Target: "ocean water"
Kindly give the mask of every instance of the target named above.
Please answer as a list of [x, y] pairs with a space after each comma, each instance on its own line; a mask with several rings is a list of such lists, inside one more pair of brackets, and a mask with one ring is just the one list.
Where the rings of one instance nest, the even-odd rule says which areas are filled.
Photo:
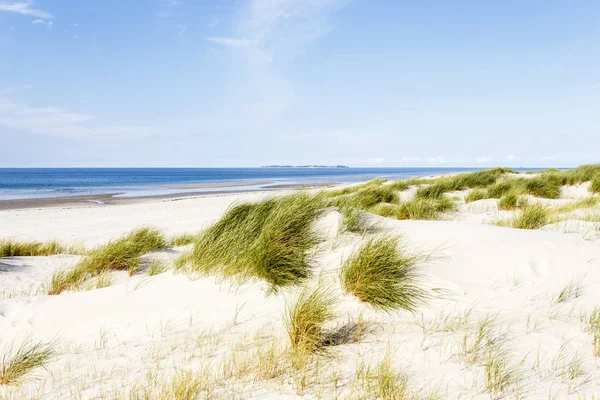
[[[368, 180], [378, 177], [392, 179], [406, 178], [436, 174], [475, 171], [477, 168], [21, 168], [15, 169], [0, 169], [0, 200], [54, 197], [115, 193], [122, 197], [133, 197], [195, 192], [255, 190], [267, 190], [274, 185], [318, 183], [348, 183]], [[202, 188], [186, 189], [167, 187], [174, 185], [209, 184], [222, 184], [231, 182], [235, 187]]]

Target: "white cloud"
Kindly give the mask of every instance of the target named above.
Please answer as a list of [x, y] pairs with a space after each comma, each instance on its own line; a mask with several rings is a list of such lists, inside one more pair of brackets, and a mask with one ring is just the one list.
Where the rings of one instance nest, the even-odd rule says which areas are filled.
[[211, 42], [224, 46], [229, 47], [245, 47], [252, 46], [256, 44], [256, 42], [250, 39], [244, 38], [222, 37], [207, 37], [206, 39]]
[[515, 160], [515, 156], [513, 155], [509, 155], [505, 158], [509, 161], [513, 161]]
[[431, 157], [427, 158], [427, 162], [434, 164], [445, 164], [446, 162], [445, 158], [441, 156], [436, 156], [438, 157]]
[[22, 15], [26, 15], [36, 17], [42, 19], [52, 19], [53, 15], [45, 11], [39, 10], [40, 9], [31, 8], [32, 4], [31, 2], [13, 2], [11, 3], [0, 3], [0, 12], [12, 12], [17, 13]]
[[475, 161], [479, 163], [491, 162], [493, 160], [492, 157], [485, 156], [481, 156], [476, 158]]
[[32, 133], [65, 137], [106, 136], [111, 136], [131, 138], [132, 136], [153, 135], [161, 134], [158, 130], [146, 127], [132, 126], [98, 126], [94, 124], [98, 119], [95, 115], [75, 112], [59, 107], [31, 107], [15, 103], [10, 100], [0, 98], [0, 126], [11, 129], [28, 131]]
[[365, 161], [369, 164], [382, 164], [384, 163], [386, 158], [384, 157], [377, 157], [375, 158], [370, 158]]
[[32, 24], [44, 24], [45, 26], [46, 22], [43, 20], [39, 19], [32, 21]]

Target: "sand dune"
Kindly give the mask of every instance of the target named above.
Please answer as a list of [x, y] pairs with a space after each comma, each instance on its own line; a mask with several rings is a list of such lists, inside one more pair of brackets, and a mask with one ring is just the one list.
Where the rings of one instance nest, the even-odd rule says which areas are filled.
[[[407, 398], [589, 398], [600, 393], [600, 360], [593, 352], [592, 335], [586, 331], [585, 317], [600, 304], [600, 242], [581, 231], [520, 230], [485, 224], [494, 200], [481, 200], [483, 207], [471, 202], [446, 221], [399, 221], [370, 214], [381, 234], [400, 235], [407, 249], [431, 256], [419, 263], [420, 281], [430, 298], [417, 312], [381, 313], [341, 291], [338, 275], [340, 264], [365, 241], [365, 235], [338, 232], [341, 215], [331, 208], [315, 224], [326, 240], [314, 250], [314, 278], [308, 285], [324, 284], [339, 296], [334, 326], [338, 328], [359, 320], [364, 331], [359, 340], [332, 347], [306, 374], [306, 386], [299, 385], [285, 358], [287, 338], [282, 315], [299, 288], [290, 288], [269, 294], [267, 285], [258, 281], [237, 285], [221, 278], [190, 276], [170, 270], [152, 277], [142, 272], [129, 277], [126, 272], [115, 272], [111, 286], [50, 296], [43, 294], [52, 272], [76, 264], [80, 256], [18, 257], [0, 258], [0, 350], [26, 337], [55, 342], [60, 350], [44, 369], [36, 369], [20, 386], [0, 385], [0, 396], [12, 399], [35, 398], [125, 398], [144, 390], [158, 398], [174, 381], [201, 377], [206, 383], [199, 398], [352, 398], [367, 389], [358, 372], [366, 365], [376, 365], [391, 354], [395, 368], [407, 376]], [[0, 212], [0, 237], [78, 242], [90, 247], [112, 240], [141, 225], [155, 226], [168, 235], [199, 230], [217, 220], [232, 203], [257, 200], [266, 195], [254, 193], [119, 205], [102, 208], [58, 208]], [[480, 330], [484, 328], [505, 357], [506, 382], [501, 394], [486, 391], [486, 354], [474, 350]], [[186, 248], [178, 247], [144, 256], [144, 260], [159, 259], [167, 265]], [[258, 374], [266, 365], [274, 368], [269, 375]], [[571, 188], [570, 198], [580, 198]]]

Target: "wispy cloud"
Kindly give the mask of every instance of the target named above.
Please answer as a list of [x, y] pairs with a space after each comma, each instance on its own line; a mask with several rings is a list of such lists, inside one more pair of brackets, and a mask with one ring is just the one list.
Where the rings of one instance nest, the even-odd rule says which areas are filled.
[[48, 12], [39, 9], [33, 8], [31, 2], [14, 2], [8, 3], [4, 2], [0, 2], [0, 11], [17, 13], [23, 15], [31, 16], [36, 17], [42, 19], [52, 19], [53, 15]]
[[[295, 101], [296, 94], [292, 81], [286, 78], [285, 67], [291, 60], [304, 52], [314, 41], [328, 33], [333, 28], [329, 21], [331, 12], [341, 4], [342, 0], [247, 0], [236, 13], [231, 23], [232, 29], [220, 35], [209, 36], [205, 38], [213, 47], [217, 54], [234, 57], [231, 63], [233, 69], [243, 68], [243, 71], [235, 71], [231, 79], [237, 81], [235, 92], [231, 94], [243, 112], [250, 114], [254, 121], [260, 124], [267, 124], [290, 108]], [[239, 82], [240, 75], [245, 78], [245, 82]]]
[[153, 135], [160, 134], [158, 130], [152, 128], [137, 126], [105, 126], [96, 124], [97, 117], [91, 114], [74, 112], [64, 108], [56, 107], [31, 107], [13, 102], [7, 99], [0, 99], [0, 126], [16, 130], [22, 130], [37, 134], [76, 138], [94, 136], [131, 138], [132, 136]]
[[220, 37], [207, 37], [206, 39], [211, 42], [224, 46], [231, 47], [247, 47], [256, 45], [256, 42], [250, 39], [244, 38]]
[[159, 10], [156, 14], [157, 17], [163, 19], [167, 19], [172, 16], [175, 9], [183, 4], [183, 1], [177, 0], [159, 0]]

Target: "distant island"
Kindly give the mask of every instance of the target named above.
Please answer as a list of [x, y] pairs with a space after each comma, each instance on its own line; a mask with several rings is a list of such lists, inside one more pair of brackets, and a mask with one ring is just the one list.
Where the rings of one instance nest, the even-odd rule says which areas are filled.
[[342, 165], [268, 165], [264, 166], [261, 166], [261, 168], [350, 168], [350, 167]]

